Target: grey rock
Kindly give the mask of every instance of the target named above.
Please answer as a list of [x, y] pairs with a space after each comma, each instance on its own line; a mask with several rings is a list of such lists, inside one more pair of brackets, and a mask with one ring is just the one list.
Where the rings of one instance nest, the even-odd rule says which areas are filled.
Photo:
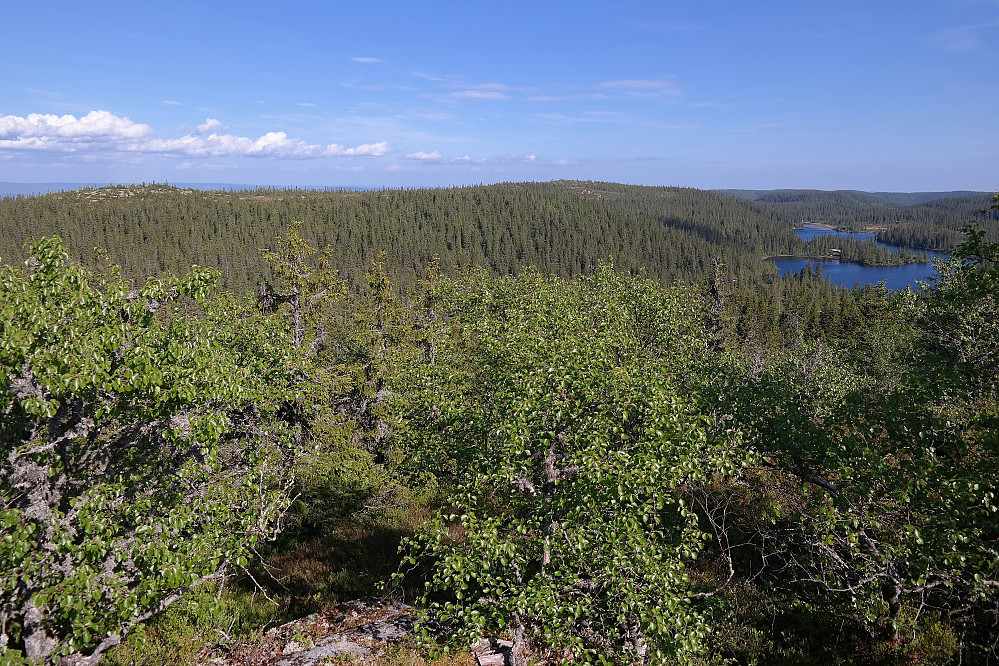
[[274, 666], [314, 666], [321, 663], [325, 659], [330, 659], [345, 655], [352, 656], [365, 656], [371, 653], [369, 649], [351, 641], [330, 640], [336, 638], [331, 636], [325, 641], [311, 648], [297, 652], [290, 656], [277, 662]]

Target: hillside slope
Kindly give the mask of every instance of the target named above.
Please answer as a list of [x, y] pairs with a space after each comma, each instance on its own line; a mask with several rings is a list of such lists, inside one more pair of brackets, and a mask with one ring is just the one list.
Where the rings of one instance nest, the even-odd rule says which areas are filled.
[[89, 263], [96, 260], [95, 247], [103, 247], [132, 276], [180, 271], [193, 263], [220, 269], [224, 287], [240, 293], [265, 277], [261, 272], [258, 249], [270, 246], [292, 221], [303, 221], [302, 235], [319, 247], [328, 247], [341, 275], [354, 284], [361, 281], [379, 251], [387, 252], [389, 272], [405, 287], [421, 277], [436, 256], [445, 270], [477, 264], [496, 274], [516, 273], [528, 265], [565, 277], [588, 273], [601, 261], [612, 261], [622, 270], [646, 272], [656, 280], [697, 279], [707, 274], [712, 258], [724, 256], [735, 273], [762, 275], [767, 269], [761, 258], [802, 248], [783, 212], [716, 193], [687, 188], [647, 187], [564, 181], [434, 189], [365, 191], [263, 190], [207, 192], [159, 185], [91, 189], [33, 197], [10, 197], [0, 200], [0, 257], [17, 256], [26, 239], [55, 234], [62, 236], [77, 258]]

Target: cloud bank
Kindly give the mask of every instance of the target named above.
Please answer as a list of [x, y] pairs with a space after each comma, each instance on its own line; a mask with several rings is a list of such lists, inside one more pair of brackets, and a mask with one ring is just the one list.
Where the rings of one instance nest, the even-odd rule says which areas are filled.
[[219, 120], [209, 118], [192, 133], [173, 139], [156, 138], [151, 127], [98, 109], [80, 118], [70, 115], [30, 114], [26, 117], [12, 115], [0, 116], [0, 150], [35, 150], [68, 153], [95, 152], [118, 152], [196, 157], [264, 157], [284, 159], [318, 159], [334, 157], [380, 157], [390, 152], [390, 146], [385, 140], [351, 147], [335, 143], [320, 145], [289, 138], [285, 132], [269, 132], [256, 139], [232, 134], [218, 133], [226, 129]]
[[439, 151], [434, 151], [429, 153], [421, 151], [412, 153], [406, 155], [406, 159], [425, 160], [440, 160], [443, 154]]
[[119, 117], [105, 111], [92, 111], [85, 116], [78, 119], [72, 115], [59, 116], [44, 114], [29, 114], [26, 118], [12, 115], [0, 116], [0, 147], [41, 147], [61, 145], [72, 149], [73, 145], [100, 142], [136, 141], [150, 134], [152, 130], [148, 125], [135, 123], [126, 117]]

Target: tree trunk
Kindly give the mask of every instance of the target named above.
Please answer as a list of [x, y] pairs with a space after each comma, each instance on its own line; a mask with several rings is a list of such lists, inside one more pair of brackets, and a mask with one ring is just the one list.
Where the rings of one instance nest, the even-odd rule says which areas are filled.
[[882, 588], [882, 596], [888, 606], [888, 617], [891, 634], [891, 640], [896, 642], [899, 638], [899, 629], [897, 621], [898, 615], [901, 607], [900, 596], [903, 590], [895, 567], [892, 562], [888, 562], [886, 567], [887, 579]]
[[512, 646], [509, 657], [509, 666], [527, 666], [527, 662], [525, 654], [526, 640], [526, 634], [524, 625], [521, 621], [518, 614], [514, 613], [513, 616], [514, 626]]

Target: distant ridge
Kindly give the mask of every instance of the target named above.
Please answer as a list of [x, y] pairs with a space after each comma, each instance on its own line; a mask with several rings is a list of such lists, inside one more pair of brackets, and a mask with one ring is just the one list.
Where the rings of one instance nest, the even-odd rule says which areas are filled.
[[[40, 195], [65, 191], [73, 191], [85, 188], [96, 188], [114, 185], [136, 185], [140, 183], [123, 183], [103, 181], [99, 182], [55, 182], [25, 183], [0, 181], [0, 197], [21, 195], [25, 196]], [[240, 183], [206, 183], [171, 182], [165, 183], [175, 187], [202, 190], [253, 190], [261, 188], [270, 188], [282, 190], [302, 189], [319, 191], [330, 190], [369, 191], [394, 188], [341, 186], [331, 185], [292, 186], [259, 185]], [[145, 184], [155, 184], [151, 182]]]
[[916, 192], [872, 192], [853, 190], [784, 189], [762, 190], [734, 189], [717, 189], [713, 191], [743, 199], [771, 203], [783, 203], [794, 202], [809, 203], [834, 201], [838, 203], [869, 204], [880, 201], [896, 205], [906, 206], [917, 205], [941, 199], [954, 198], [969, 196], [986, 196], [991, 192], [977, 191]]
[[[105, 181], [93, 182], [50, 182], [30, 183], [8, 182], [0, 181], [0, 196], [11, 196], [22, 195], [26, 196], [41, 195], [63, 191], [72, 191], [86, 188], [105, 187], [111, 185], [134, 185], [139, 183], [126, 183]], [[256, 189], [257, 185], [226, 183], [190, 183], [170, 182], [171, 186], [204, 190], [233, 190]]]
[[817, 221], [841, 230], [878, 231], [882, 241], [913, 248], [948, 248], [960, 238], [960, 230], [974, 212], [989, 205], [987, 195], [944, 198], [913, 206], [902, 206], [870, 194], [848, 192], [784, 191], [758, 202], [694, 188], [637, 186], [591, 181], [553, 181], [422, 189], [324, 190], [299, 188], [199, 189], [168, 184], [104, 187], [34, 196], [0, 197], [0, 257], [22, 257], [25, 241], [59, 234], [75, 259], [91, 264], [102, 260], [96, 248], [103, 248], [131, 278], [182, 272], [193, 264], [218, 269], [221, 287], [240, 294], [269, 278], [258, 251], [286, 233], [291, 221], [302, 221], [301, 236], [315, 247], [329, 248], [329, 260], [350, 285], [363, 285], [380, 252], [391, 251], [387, 266], [401, 291], [416, 286], [435, 262], [446, 272], [477, 265], [496, 275], [513, 275], [530, 266], [565, 277], [587, 274], [606, 260], [623, 272], [642, 273], [655, 280], [696, 282], [712, 276], [714, 257], [724, 257], [728, 274], [749, 280], [765, 279], [774, 270], [766, 257], [812, 255], [793, 227]]
[[726, 256], [726, 271], [752, 278], [772, 270], [763, 258], [775, 255], [799, 254], [806, 249], [792, 230], [791, 220], [763, 205], [693, 188], [647, 187], [595, 182], [562, 181], [543, 183], [518, 183], [411, 190], [381, 188], [371, 191], [261, 188], [215, 192], [178, 187], [173, 183], [105, 187], [35, 196], [0, 197], [0, 257], [22, 257], [25, 241], [59, 234], [75, 259], [97, 266], [99, 246], [132, 278], [169, 273], [180, 274], [193, 264], [220, 270], [220, 287], [240, 294], [269, 278], [258, 249], [272, 246], [293, 221], [302, 221], [301, 234], [313, 247], [330, 248], [329, 260], [349, 284], [363, 285], [380, 251], [390, 251], [389, 268], [400, 291], [416, 286], [436, 259], [444, 272], [478, 265], [497, 275], [514, 275], [529, 266], [566, 277], [589, 273], [606, 260], [620, 270], [666, 281], [702, 279], [713, 256]]
[[[792, 201], [806, 202], [827, 201], [831, 198], [852, 200], [856, 203], [879, 201], [902, 206], [916, 205], [941, 199], [992, 194], [983, 191], [911, 192], [872, 192], [852, 190], [784, 189], [761, 190], [739, 189], [714, 189], [707, 190], [747, 200], [773, 203]], [[0, 181], [0, 196], [35, 195], [114, 185], [135, 185], [140, 184], [106, 181], [80, 182], [41, 182], [31, 183]], [[299, 189], [320, 191], [327, 190], [369, 191], [398, 188], [376, 186], [296, 185], [277, 186], [241, 183], [220, 183], [171, 182], [165, 183], [176, 187], [203, 190], [252, 190], [260, 188], [271, 188], [283, 190]]]

